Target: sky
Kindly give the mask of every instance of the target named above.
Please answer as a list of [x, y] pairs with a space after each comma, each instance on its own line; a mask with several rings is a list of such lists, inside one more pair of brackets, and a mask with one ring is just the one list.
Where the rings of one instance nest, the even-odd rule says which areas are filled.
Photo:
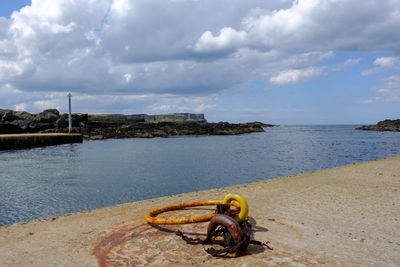
[[68, 105], [67, 94], [71, 91], [73, 112], [91, 113], [154, 114], [183, 112], [204, 113], [208, 121], [248, 122], [255, 121], [278, 124], [372, 124], [384, 119], [400, 119], [400, 0], [246, 0], [1, 0], [0, 5], [0, 108], [36, 113], [53, 107], [67, 113]]

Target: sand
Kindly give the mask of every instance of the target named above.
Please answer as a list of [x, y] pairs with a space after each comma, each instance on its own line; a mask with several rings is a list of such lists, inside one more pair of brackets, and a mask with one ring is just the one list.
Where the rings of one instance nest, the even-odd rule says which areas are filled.
[[[284, 177], [224, 188], [190, 193], [125, 204], [91, 211], [0, 227], [0, 266], [146, 266], [150, 265], [199, 266], [389, 266], [400, 266], [400, 156], [395, 157]], [[254, 239], [272, 242], [273, 250], [265, 249], [250, 245], [246, 254], [236, 258], [214, 258], [206, 253], [202, 245], [188, 245], [179, 237], [170, 232], [152, 227], [144, 222], [143, 217], [148, 210], [168, 204], [210, 199], [221, 199], [229, 192], [241, 193], [248, 201], [250, 209], [249, 216], [255, 227]], [[181, 229], [186, 233], [205, 234], [207, 223], [166, 227], [167, 229]], [[207, 214], [210, 210], [198, 209], [190, 212], [198, 214]]]

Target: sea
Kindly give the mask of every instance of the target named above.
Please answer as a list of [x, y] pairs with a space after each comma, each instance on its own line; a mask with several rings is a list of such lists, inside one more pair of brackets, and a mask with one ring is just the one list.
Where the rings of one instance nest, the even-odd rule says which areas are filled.
[[355, 130], [359, 125], [292, 125], [267, 128], [264, 132], [233, 136], [191, 136], [144, 139], [111, 139], [29, 149], [0, 151], [0, 225], [4, 225], [104, 207], [169, 195], [240, 184], [277, 177], [291, 175], [349, 164], [400, 155], [400, 133]]

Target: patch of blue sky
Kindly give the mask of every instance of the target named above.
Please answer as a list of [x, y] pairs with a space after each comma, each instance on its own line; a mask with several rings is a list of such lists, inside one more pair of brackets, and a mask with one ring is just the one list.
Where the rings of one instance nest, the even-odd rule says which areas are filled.
[[[260, 120], [285, 124], [308, 124], [311, 120], [315, 124], [337, 123], [342, 124], [374, 123], [381, 118], [375, 114], [385, 114], [388, 118], [398, 116], [398, 108], [396, 103], [386, 103], [385, 105], [373, 103], [364, 104], [363, 101], [376, 95], [377, 90], [382, 87], [384, 78], [397, 73], [393, 68], [381, 70], [369, 75], [362, 75], [364, 70], [376, 67], [373, 63], [377, 58], [394, 56], [387, 53], [350, 53], [338, 52], [335, 56], [320, 63], [317, 67], [323, 69], [324, 73], [318, 77], [294, 84], [276, 85], [269, 83], [269, 78], [261, 80], [255, 80], [249, 83], [240, 90], [222, 97], [218, 102], [218, 110], [236, 112], [244, 114], [249, 111], [248, 116]], [[345, 65], [345, 61], [354, 63]]]
[[112, 7], [108, 8], [106, 12], [101, 21], [100, 27], [93, 29], [93, 33], [96, 37], [97, 38], [101, 39], [102, 35], [103, 35], [104, 27], [107, 24], [109, 15], [110, 13], [111, 8]]
[[0, 3], [0, 16], [8, 18], [10, 18], [12, 14], [14, 11], [18, 11], [22, 8], [28, 5], [31, 5], [31, 0], [1, 0]]

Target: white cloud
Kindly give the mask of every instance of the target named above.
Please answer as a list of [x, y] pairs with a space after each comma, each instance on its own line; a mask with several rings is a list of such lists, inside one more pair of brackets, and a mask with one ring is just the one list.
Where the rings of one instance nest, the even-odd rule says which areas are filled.
[[179, 112], [183, 112], [182, 107], [183, 106], [171, 105], [153, 105], [152, 110], [153, 112], [158, 113], [169, 113], [178, 111]]
[[173, 104], [156, 104], [152, 105], [149, 111], [149, 113], [180, 113], [184, 112], [199, 113], [203, 113], [208, 110], [214, 109], [218, 105], [212, 104], [206, 104], [202, 103], [202, 104], [196, 107], [194, 106], [188, 106]]
[[360, 58], [353, 58], [346, 60], [344, 64], [346, 66], [350, 66], [358, 64], [360, 62]]
[[293, 84], [306, 81], [314, 78], [319, 76], [323, 74], [323, 70], [322, 69], [314, 68], [309, 68], [305, 69], [300, 69], [286, 70], [281, 72], [277, 75], [270, 78], [269, 82], [276, 85]]
[[381, 68], [389, 68], [393, 67], [394, 64], [399, 61], [399, 57], [380, 57], [375, 60], [373, 64]]
[[383, 97], [383, 101], [388, 102], [400, 102], [400, 76], [398, 75], [393, 75], [395, 76], [391, 76], [384, 79], [385, 83], [383, 87], [380, 88], [377, 92]]
[[370, 75], [375, 73], [379, 71], [379, 69], [377, 68], [369, 68], [371, 69], [367, 69], [363, 71], [362, 71], [361, 75], [364, 76]]
[[361, 59], [359, 58], [349, 58], [351, 59], [347, 59], [343, 64], [340, 64], [332, 68], [333, 70], [337, 71], [342, 70], [351, 66], [355, 65], [359, 63]]
[[16, 104], [15, 106], [15, 110], [18, 111], [26, 111], [27, 109], [27, 105], [24, 103], [19, 103], [21, 104]]
[[[34, 102], [33, 104], [36, 108], [40, 110], [51, 109], [60, 109], [60, 100], [56, 99], [52, 100], [39, 100]], [[22, 103], [21, 105], [20, 103], [20, 108], [23, 104], [26, 108], [26, 104]]]
[[376, 96], [369, 99], [366, 99], [358, 101], [358, 103], [363, 104], [371, 104], [379, 102], [381, 102], [381, 100], [382, 98], [378, 96]]
[[[70, 90], [81, 95], [97, 95], [99, 104], [89, 99], [76, 99], [76, 103], [87, 110], [101, 110], [113, 112], [118, 110], [135, 111], [130, 105], [149, 110], [152, 103], [149, 98], [133, 99], [119, 99], [118, 95], [152, 95], [158, 106], [182, 106], [192, 110], [202, 105], [214, 105], [208, 101], [185, 103], [182, 98], [206, 97], [222, 94], [245, 87], [249, 82], [270, 77], [270, 82], [275, 84], [296, 83], [314, 78], [324, 73], [318, 66], [337, 51], [382, 51], [393, 54], [400, 53], [400, 35], [396, 32], [400, 25], [400, 0], [377, 1], [345, 0], [303, 0], [293, 1], [225, 0], [179, 1], [157, 0], [146, 1], [112, 0], [83, 1], [73, 0], [33, 0], [31, 5], [13, 13], [10, 19], [0, 18], [0, 88], [11, 87], [27, 94], [11, 93], [0, 99], [0, 106], [14, 107], [25, 103], [26, 108], [34, 110], [52, 100], [45, 97], [48, 92], [64, 92]], [[397, 63], [384, 58], [376, 61], [375, 67], [384, 68]], [[165, 101], [165, 94], [174, 95], [180, 102]], [[356, 64], [358, 59], [349, 59], [344, 65]], [[122, 101], [121, 105], [113, 98]]]
[[237, 31], [230, 27], [226, 27], [221, 29], [219, 35], [215, 36], [209, 31], [204, 32], [195, 46], [195, 50], [199, 52], [211, 52], [229, 49], [233, 47], [238, 48], [236, 47], [242, 46], [247, 34], [243, 31]]
[[[209, 103], [216, 100], [216, 97], [182, 97], [178, 95], [170, 94], [98, 94], [94, 95], [88, 94], [82, 94], [78, 92], [72, 92], [72, 108], [73, 112], [79, 112], [96, 114], [101, 113], [123, 113], [128, 114], [143, 113], [152, 114], [157, 113], [192, 112], [203, 112], [213, 109], [216, 105]], [[20, 101], [16, 104], [10, 104], [10, 109], [35, 113], [41, 112], [45, 109], [54, 108], [58, 109], [62, 112], [68, 112], [68, 100], [67, 96], [68, 92], [36, 92], [29, 94], [23, 93], [10, 87], [0, 88], [0, 93], [8, 98], [14, 98]]]
[[111, 10], [122, 16], [126, 16], [128, 13], [131, 7], [131, 5], [129, 0], [114, 0], [111, 7]]
[[368, 104], [380, 102], [387, 102], [396, 103], [400, 102], [400, 75], [394, 75], [392, 76], [386, 77], [384, 80], [384, 85], [381, 87], [376, 91], [377, 95], [369, 99], [363, 100], [362, 99], [361, 103]]
[[197, 96], [185, 97], [173, 96], [177, 101], [178, 104], [182, 104], [180, 103], [191, 105], [201, 104], [207, 102], [214, 102], [219, 100], [219, 96], [216, 94], [210, 94], [212, 95], [202, 96]]
[[286, 51], [335, 50], [349, 51], [360, 50], [365, 51], [388, 50], [400, 52], [400, 37], [394, 29], [400, 25], [399, 7], [400, 1], [396, 0], [390, 1], [369, 1], [367, 6], [363, 0], [346, 1], [336, 0], [299, 0], [293, 2], [292, 7], [274, 10], [259, 8], [254, 8], [249, 11], [248, 15], [243, 18], [240, 26], [231, 32], [242, 32], [245, 39], [235, 43], [239, 48], [244, 42], [250, 47], [263, 50], [272, 50], [277, 49]]
[[378, 72], [384, 69], [389, 69], [393, 67], [400, 59], [399, 57], [381, 57], [376, 59], [375, 59], [374, 63], [372, 64], [376, 66], [376, 67], [364, 70], [362, 73], [362, 76], [365, 76], [373, 74]]
[[202, 104], [193, 110], [195, 110], [195, 112], [201, 113], [205, 111], [206, 110], [207, 110], [211, 109], [216, 108], [217, 105], [213, 104]]
[[127, 83], [131, 82], [132, 78], [132, 75], [130, 73], [126, 73], [124, 76], [126, 83]]

